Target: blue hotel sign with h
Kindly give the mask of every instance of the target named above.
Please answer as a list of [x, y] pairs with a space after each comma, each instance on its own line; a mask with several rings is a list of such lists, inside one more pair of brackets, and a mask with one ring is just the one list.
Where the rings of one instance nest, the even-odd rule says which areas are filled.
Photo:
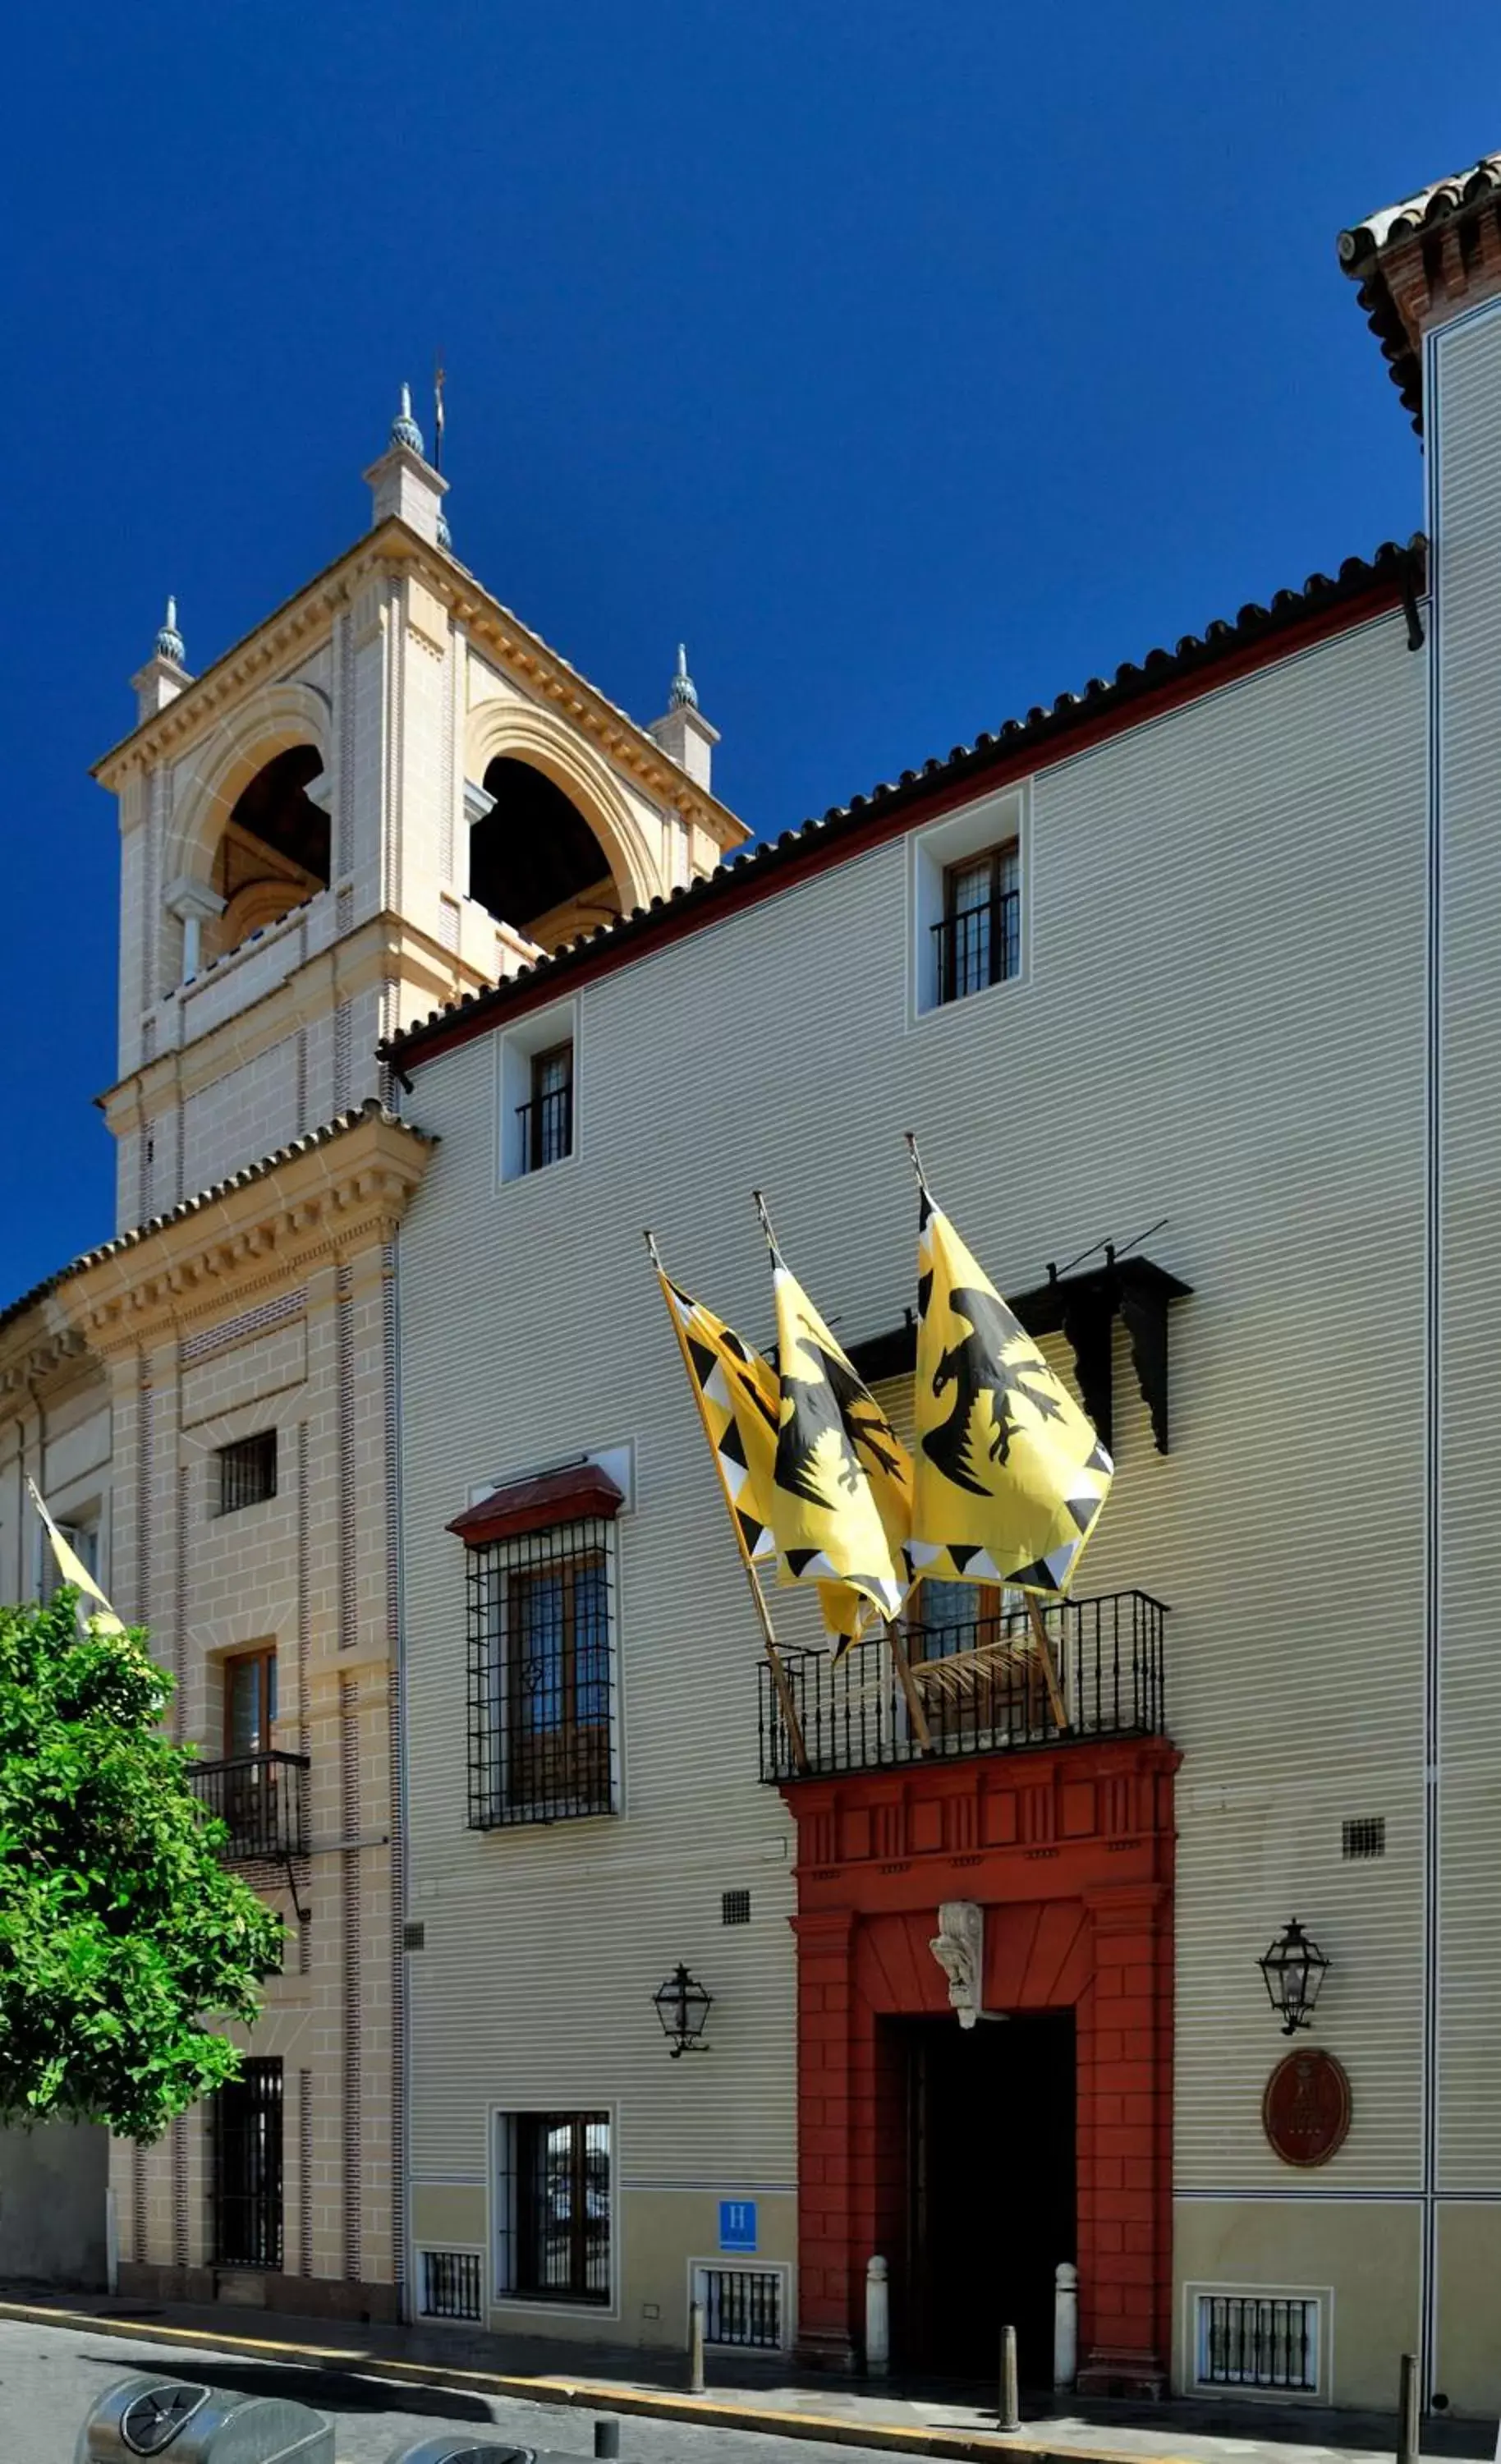
[[757, 2249], [757, 2209], [755, 2201], [723, 2200], [719, 2204], [719, 2247], [722, 2253], [754, 2254]]

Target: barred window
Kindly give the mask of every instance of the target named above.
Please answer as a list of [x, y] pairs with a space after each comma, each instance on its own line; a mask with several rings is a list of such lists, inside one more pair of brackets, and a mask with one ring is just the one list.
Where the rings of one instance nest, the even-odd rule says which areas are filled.
[[603, 1517], [590, 1516], [470, 1551], [469, 1563], [469, 1822], [479, 1828], [614, 1813], [617, 1803], [613, 1614], [613, 1525]]
[[273, 1428], [215, 1450], [216, 1486], [212, 1510], [222, 1516], [275, 1496], [277, 1484], [277, 1433]]
[[520, 2112], [496, 2117], [497, 2296], [603, 2304], [610, 2297], [612, 2198], [609, 2117], [602, 2113], [571, 2114]]
[[983, 851], [946, 868], [944, 876], [944, 915], [931, 929], [937, 966], [936, 1001], [944, 1004], [1017, 975], [1020, 969], [1020, 875], [1018, 844], [1011, 842]]

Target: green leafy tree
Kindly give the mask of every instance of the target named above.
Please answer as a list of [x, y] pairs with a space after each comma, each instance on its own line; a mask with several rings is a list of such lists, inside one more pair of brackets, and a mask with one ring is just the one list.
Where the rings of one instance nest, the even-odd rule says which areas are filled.
[[280, 1968], [283, 1922], [219, 1861], [225, 1834], [189, 1791], [191, 1753], [163, 1736], [158, 1724], [173, 1691], [172, 1679], [151, 1661], [141, 1630], [109, 1636], [77, 1629], [76, 1593], [65, 1588], [48, 1605], [0, 1608], [0, 2122], [16, 2123], [57, 2117], [104, 2123], [120, 2136], [148, 2144], [177, 2114], [239, 2072], [240, 2055], [212, 2023], [256, 2015], [260, 1982]]

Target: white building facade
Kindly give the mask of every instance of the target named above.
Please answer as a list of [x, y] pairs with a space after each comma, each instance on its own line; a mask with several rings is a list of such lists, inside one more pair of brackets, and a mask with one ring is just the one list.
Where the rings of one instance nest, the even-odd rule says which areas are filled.
[[[1501, 2004], [1488, 1953], [1501, 1697], [1488, 1645], [1494, 1507], [1487, 1413], [1496, 1305], [1487, 1277], [1500, 1032], [1488, 943], [1501, 776], [1501, 162], [1341, 243], [1425, 428], [1429, 540], [1345, 567], [837, 813], [392, 1043], [406, 1112], [437, 1145], [400, 1235], [409, 2267], [415, 2314], [637, 2343], [681, 2343], [695, 2291], [718, 2340], [857, 2358], [867, 2260], [888, 2260], [898, 2354], [934, 2368], [989, 2368], [1002, 2320], [1019, 2324], [1026, 2375], [1048, 2376], [1055, 2268], [1078, 2265], [1083, 2383], [1389, 2402], [1400, 2351], [1421, 2348], [1428, 2400], [1470, 2411], [1501, 2406], [1489, 2290], [1501, 2260], [1494, 2079]], [[904, 1129], [967, 1239], [1110, 1431], [1119, 1478], [1073, 1607], [1053, 1618], [1068, 1709], [970, 1698], [920, 1753], [877, 1661], [835, 1680], [801, 1602], [776, 1597], [812, 1764], [796, 1771], [756, 1659], [759, 1635], [640, 1230], [654, 1225], [671, 1271], [755, 1342], [771, 1338], [770, 1290], [749, 1191], [766, 1189], [792, 1263], [899, 1418], [910, 1415], [916, 1225]], [[1312, 2027], [1283, 2039], [1257, 1962], [1295, 1917], [1330, 1961]], [[980, 1912], [982, 2006], [1008, 2024], [959, 2031], [930, 1942], [953, 1903]], [[682, 1963], [711, 1996], [705, 2048], [672, 2060], [652, 1998]], [[568, 1134], [517, 1143], [539, 1056], [568, 1055]], [[917, 1656], [941, 1657], [957, 1608], [919, 1603]]]

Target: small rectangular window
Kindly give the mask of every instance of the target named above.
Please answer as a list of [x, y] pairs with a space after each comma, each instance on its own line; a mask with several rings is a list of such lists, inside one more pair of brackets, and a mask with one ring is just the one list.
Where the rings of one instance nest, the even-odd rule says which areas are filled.
[[1249, 2292], [1240, 2294], [1200, 2293], [1197, 2298], [1196, 2377], [1198, 2386], [1245, 2387], [1301, 2394], [1319, 2392], [1320, 2308], [1319, 2299]]
[[522, 2112], [499, 2117], [497, 2134], [497, 2292], [525, 2299], [602, 2304], [609, 2300], [611, 2286], [611, 2210], [610, 2123], [607, 2115]]
[[530, 1174], [569, 1156], [573, 1150], [573, 1046], [570, 1041], [531, 1056], [530, 1100], [517, 1108], [521, 1137], [521, 1172]]
[[781, 2271], [715, 2267], [694, 2269], [694, 2298], [704, 2304], [706, 2343], [755, 2349], [778, 2350], [782, 2343], [782, 2277]]
[[1012, 840], [961, 860], [944, 869], [944, 915], [930, 928], [935, 956], [936, 1001], [943, 1005], [1019, 974], [1021, 959], [1020, 872], [1018, 842]]
[[736, 1889], [724, 1892], [722, 1896], [722, 1924], [726, 1925], [750, 1925], [751, 1913], [750, 1889]]
[[1385, 1816], [1345, 1818], [1342, 1824], [1342, 1855], [1347, 1859], [1381, 1859], [1385, 1853]]
[[277, 1485], [277, 1433], [272, 1429], [216, 1450], [217, 1483], [215, 1512], [223, 1516], [275, 1496]]
[[615, 1809], [612, 1527], [593, 1516], [470, 1551], [470, 1824], [479, 1827], [610, 1813]]
[[482, 2316], [482, 2262], [479, 2253], [425, 2250], [417, 2253], [419, 2276], [419, 2315], [424, 2318], [479, 2321]]

